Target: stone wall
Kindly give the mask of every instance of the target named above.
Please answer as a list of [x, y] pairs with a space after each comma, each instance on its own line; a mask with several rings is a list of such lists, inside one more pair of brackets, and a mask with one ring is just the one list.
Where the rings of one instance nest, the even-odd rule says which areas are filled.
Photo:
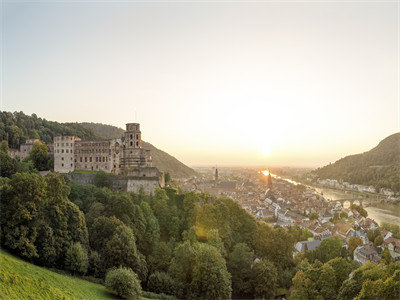
[[[144, 192], [149, 195], [154, 194], [156, 188], [160, 187], [159, 177], [147, 177], [127, 176], [129, 177], [121, 176], [110, 175], [112, 180], [112, 188], [113, 190], [133, 192], [137, 194], [142, 187]], [[94, 184], [95, 173], [68, 173], [67, 175], [69, 179], [74, 181], [82, 185]]]

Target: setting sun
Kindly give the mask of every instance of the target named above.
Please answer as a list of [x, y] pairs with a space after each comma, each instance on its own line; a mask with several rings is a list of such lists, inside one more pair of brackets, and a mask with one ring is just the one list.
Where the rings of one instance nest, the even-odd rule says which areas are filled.
[[262, 172], [263, 175], [268, 176], [269, 175], [269, 171], [267, 170], [263, 171]]
[[262, 155], [265, 156], [269, 156], [271, 151], [270, 152], [270, 148], [267, 146], [263, 146], [262, 150], [261, 151]]

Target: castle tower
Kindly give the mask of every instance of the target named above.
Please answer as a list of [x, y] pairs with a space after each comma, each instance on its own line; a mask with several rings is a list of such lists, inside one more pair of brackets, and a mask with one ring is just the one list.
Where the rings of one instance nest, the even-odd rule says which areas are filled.
[[130, 123], [126, 124], [126, 130], [124, 134], [125, 140], [124, 138], [125, 144], [125, 148], [128, 149], [133, 149], [142, 148], [141, 136], [140, 125], [139, 123]]
[[126, 126], [126, 130], [124, 134], [122, 147], [123, 149], [122, 153], [122, 157], [120, 157], [120, 170], [126, 170], [131, 171], [138, 167], [152, 167], [152, 159], [150, 155], [150, 151], [142, 148], [140, 125], [139, 123], [127, 123]]
[[268, 168], [268, 170], [267, 185], [269, 189], [272, 189], [272, 179], [270, 170]]

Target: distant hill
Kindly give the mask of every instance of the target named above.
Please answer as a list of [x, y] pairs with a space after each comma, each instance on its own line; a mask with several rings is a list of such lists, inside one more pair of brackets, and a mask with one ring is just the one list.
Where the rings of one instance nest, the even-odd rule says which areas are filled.
[[[142, 141], [143, 148], [151, 151], [151, 155], [153, 159], [153, 166], [157, 167], [160, 171], [169, 172], [172, 177], [188, 177], [197, 173], [192, 169], [181, 162], [174, 157], [163, 151], [157, 148], [148, 142]], [[123, 129], [114, 126], [97, 123], [79, 123], [83, 126], [91, 130], [97, 135], [101, 136], [107, 139], [118, 138], [122, 137], [124, 133]]]
[[49, 270], [29, 263], [8, 253], [0, 249], [0, 298], [3, 299], [115, 299], [116, 295], [110, 293], [104, 286], [87, 281], [73, 276], [56, 273]]
[[394, 191], [400, 191], [400, 133], [395, 133], [382, 140], [375, 148], [361, 154], [350, 155], [339, 160], [332, 164], [317, 169], [312, 172], [316, 174], [322, 179], [328, 178], [346, 181], [354, 184], [371, 185], [379, 189], [383, 187], [390, 188]]

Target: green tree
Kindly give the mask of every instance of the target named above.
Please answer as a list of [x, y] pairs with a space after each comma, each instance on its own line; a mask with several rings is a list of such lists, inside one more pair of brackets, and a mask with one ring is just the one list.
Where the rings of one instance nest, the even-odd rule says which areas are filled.
[[153, 253], [148, 257], [149, 267], [153, 272], [158, 271], [162, 271], [166, 272], [167, 271], [172, 258], [173, 252], [171, 245], [164, 242], [158, 242], [155, 247]]
[[230, 275], [227, 270], [225, 261], [217, 249], [206, 244], [198, 244], [195, 254], [193, 269], [192, 268], [193, 275], [190, 285], [190, 298], [215, 299], [227, 299], [231, 297], [231, 284]]
[[228, 270], [232, 276], [232, 288], [235, 295], [243, 296], [244, 298], [251, 297], [253, 294], [252, 282], [251, 281], [253, 274], [252, 266], [254, 254], [248, 246], [244, 243], [240, 243], [235, 245], [233, 251], [229, 254], [227, 264]]
[[147, 268], [144, 259], [138, 251], [136, 246], [135, 239], [133, 232], [130, 228], [125, 225], [119, 225], [115, 230], [115, 232], [110, 241], [108, 241], [106, 245], [106, 249], [104, 253], [104, 262], [105, 264], [104, 269], [107, 269], [111, 267], [121, 266], [125, 267], [130, 268], [136, 272], [142, 280], [145, 280], [147, 275]]
[[351, 256], [352, 258], [355, 249], [359, 246], [363, 245], [363, 243], [361, 239], [357, 237], [350, 237], [348, 241], [348, 248]]
[[65, 265], [67, 269], [73, 272], [84, 274], [87, 272], [89, 261], [86, 248], [85, 250], [79, 242], [77, 243], [73, 243], [67, 251], [65, 261]]
[[276, 292], [278, 276], [277, 270], [273, 264], [266, 259], [263, 259], [257, 262], [256, 262], [253, 268], [253, 275], [252, 282], [254, 293], [254, 297], [258, 299], [269, 299], [274, 298]]
[[33, 145], [28, 157], [27, 156], [27, 160], [32, 160], [36, 169], [40, 171], [47, 170], [51, 169], [51, 159], [47, 151], [47, 146], [41, 142], [37, 140]]
[[390, 264], [393, 260], [393, 259], [389, 250], [387, 247], [385, 247], [382, 252], [381, 256], [383, 261], [386, 265]]
[[168, 274], [164, 272], [160, 272], [156, 271], [149, 276], [148, 283], [148, 288], [149, 290], [158, 294], [164, 293], [165, 294], [173, 294], [173, 290], [174, 284], [173, 280]]
[[1, 184], [0, 188], [1, 196], [0, 208], [1, 217], [0, 219], [4, 246], [17, 252], [23, 257], [30, 259], [38, 257], [38, 254], [35, 242], [37, 238], [37, 227], [40, 220], [40, 209], [43, 204], [46, 191], [46, 183], [44, 178], [35, 174], [25, 173], [16, 173], [9, 179], [1, 178]]
[[383, 237], [380, 235], [376, 237], [374, 241], [374, 247], [378, 247], [378, 246], [382, 245], [383, 241]]
[[320, 293], [324, 299], [335, 299], [337, 282], [335, 271], [329, 264], [324, 264], [321, 269], [319, 279], [318, 277], [317, 285], [319, 289]]
[[141, 295], [142, 291], [141, 287], [140, 282], [137, 275], [129, 268], [120, 267], [117, 269], [113, 269], [108, 271], [105, 279], [105, 283], [106, 287], [115, 292], [120, 296], [124, 298], [139, 299]]
[[19, 168], [19, 164], [17, 160], [13, 158], [12, 158], [4, 151], [0, 151], [0, 167], [1, 165], [0, 172], [0, 176], [3, 177], [10, 177], [17, 172]]

